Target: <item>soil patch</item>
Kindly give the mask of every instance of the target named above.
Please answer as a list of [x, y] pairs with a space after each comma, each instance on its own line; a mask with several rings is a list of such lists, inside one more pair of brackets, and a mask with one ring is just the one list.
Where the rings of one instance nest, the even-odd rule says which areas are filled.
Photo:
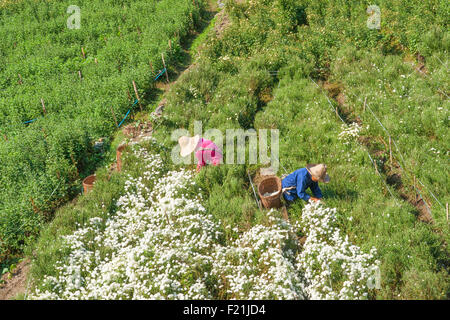
[[214, 31], [215, 31], [218, 38], [220, 38], [224, 31], [230, 24], [231, 22], [228, 16], [225, 12], [225, 10], [221, 10], [217, 15], [217, 19], [216, 23], [214, 27]]
[[17, 267], [13, 274], [11, 279], [8, 279], [9, 272], [2, 276], [2, 280], [6, 282], [2, 285], [0, 285], [0, 300], [8, 300], [13, 299], [19, 294], [25, 293], [26, 289], [26, 284], [28, 271], [30, 267], [30, 264], [28, 258], [17, 265]]

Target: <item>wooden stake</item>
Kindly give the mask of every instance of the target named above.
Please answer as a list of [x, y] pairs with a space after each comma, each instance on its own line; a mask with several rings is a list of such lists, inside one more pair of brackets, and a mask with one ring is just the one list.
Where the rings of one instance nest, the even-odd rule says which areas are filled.
[[151, 60], [149, 63], [151, 68], [152, 74], [153, 75], [154, 74], [154, 70]]
[[84, 49], [85, 48], [81, 47], [82, 54], [84, 59], [86, 58]]
[[447, 221], [448, 223], [449, 213], [449, 206], [447, 202], [446, 205], [446, 215]]
[[23, 83], [22, 78], [20, 74], [18, 74], [19, 80], [19, 84], [22, 85]]
[[284, 219], [288, 222], [289, 222], [289, 218], [286, 206], [283, 206], [281, 212], [282, 210], [282, 215], [283, 219]]
[[46, 111], [45, 104], [43, 98], [41, 98], [41, 102], [44, 114], [45, 115], [46, 115]]
[[168, 70], [167, 70], [165, 62], [163, 52], [162, 54], [162, 59], [163, 65], [166, 70], [165, 71], [167, 83], [169, 82], [168, 74]]
[[165, 212], [165, 215], [167, 219], [168, 224], [171, 225], [167, 212]]
[[119, 127], [118, 124], [114, 111], [112, 107], [110, 107], [113, 117], [117, 127]]
[[416, 182], [416, 178], [417, 177], [413, 176], [414, 186], [415, 198], [415, 202], [417, 202], [417, 195]]
[[37, 212], [38, 214], [39, 210], [35, 204], [35, 203], [32, 197], [30, 197], [31, 202], [32, 204], [33, 210], [36, 214]]
[[391, 136], [389, 136], [389, 143], [390, 157], [390, 163], [392, 167], [392, 155], [391, 140]]
[[140, 100], [137, 89], [136, 85], [134, 80], [132, 81], [134, 89], [136, 96], [137, 99], [140, 107], [140, 110], [143, 111], [142, 108], [140, 101]]

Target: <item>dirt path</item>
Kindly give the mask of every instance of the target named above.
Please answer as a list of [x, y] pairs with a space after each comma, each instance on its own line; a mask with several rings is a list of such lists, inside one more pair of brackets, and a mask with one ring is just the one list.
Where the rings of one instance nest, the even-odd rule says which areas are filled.
[[10, 300], [15, 298], [19, 294], [25, 294], [26, 290], [27, 280], [27, 276], [30, 266], [30, 261], [27, 259], [17, 265], [17, 267], [13, 274], [11, 279], [8, 279], [9, 272], [2, 277], [6, 284], [0, 285], [0, 300]]

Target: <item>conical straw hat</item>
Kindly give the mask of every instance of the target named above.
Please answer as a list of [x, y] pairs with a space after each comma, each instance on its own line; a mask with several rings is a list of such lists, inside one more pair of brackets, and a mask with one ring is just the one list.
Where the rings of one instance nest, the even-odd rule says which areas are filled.
[[327, 173], [327, 166], [324, 164], [308, 164], [306, 167], [306, 168], [311, 175], [316, 178], [321, 182], [328, 183], [330, 180], [330, 178], [328, 174]]
[[180, 155], [183, 157], [187, 156], [195, 150], [198, 144], [200, 139], [200, 135], [195, 135], [194, 137], [190, 137], [184, 136], [180, 137], [178, 141], [180, 145]]

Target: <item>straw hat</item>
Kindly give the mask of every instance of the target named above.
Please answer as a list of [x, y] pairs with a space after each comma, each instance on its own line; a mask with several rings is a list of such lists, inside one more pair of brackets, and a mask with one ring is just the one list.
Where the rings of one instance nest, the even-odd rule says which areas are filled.
[[195, 150], [198, 144], [200, 139], [200, 135], [195, 135], [194, 137], [190, 137], [184, 136], [180, 137], [178, 141], [180, 145], [180, 155], [183, 157], [187, 156]]
[[310, 174], [321, 182], [327, 183], [330, 181], [330, 177], [329, 176], [326, 172], [327, 170], [327, 166], [324, 164], [310, 164], [306, 165], [306, 167], [307, 170]]

